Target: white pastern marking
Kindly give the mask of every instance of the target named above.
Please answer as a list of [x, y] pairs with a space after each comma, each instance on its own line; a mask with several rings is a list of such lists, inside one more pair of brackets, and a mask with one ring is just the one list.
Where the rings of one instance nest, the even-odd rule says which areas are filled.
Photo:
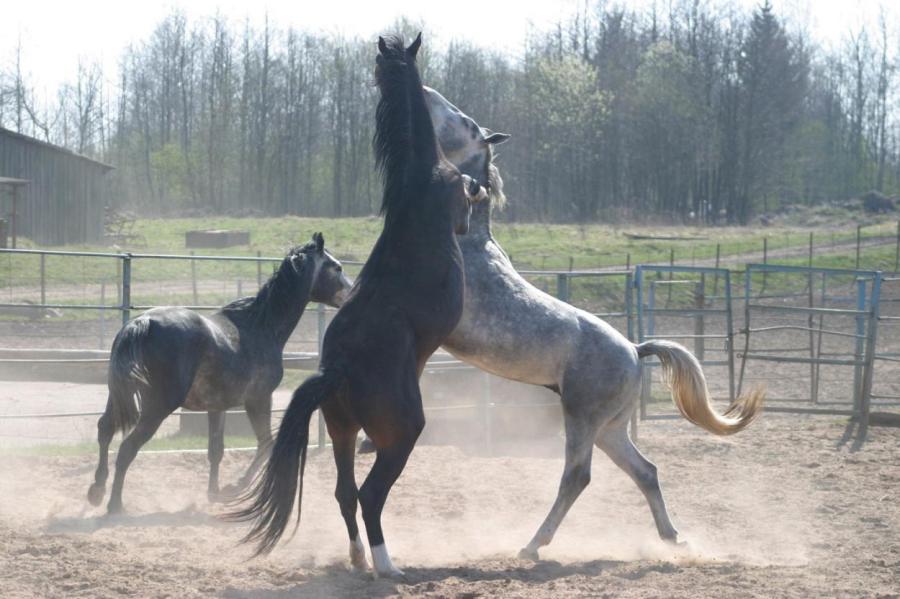
[[352, 566], [357, 569], [368, 570], [368, 564], [366, 557], [365, 547], [360, 537], [358, 536], [350, 541], [349, 554]]
[[372, 556], [375, 570], [378, 575], [401, 575], [404, 573], [396, 568], [393, 564], [387, 550], [386, 545], [383, 543], [379, 545], [371, 547]]

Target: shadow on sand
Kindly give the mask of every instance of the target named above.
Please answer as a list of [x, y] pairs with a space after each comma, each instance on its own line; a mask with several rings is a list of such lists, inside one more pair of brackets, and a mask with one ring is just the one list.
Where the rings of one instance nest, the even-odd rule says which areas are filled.
[[[539, 584], [573, 576], [596, 577], [605, 571], [618, 568], [625, 562], [610, 560], [595, 560], [586, 562], [567, 564], [551, 561], [510, 563], [508, 567], [499, 564], [494, 568], [481, 568], [474, 564], [448, 567], [407, 567], [403, 579], [373, 579], [372, 574], [350, 573], [345, 565], [334, 565], [326, 567], [299, 579], [288, 576], [284, 580], [285, 586], [275, 589], [243, 589], [227, 588], [220, 595], [226, 599], [284, 599], [296, 597], [358, 597], [362, 596], [380, 598], [402, 594], [428, 593], [436, 590], [435, 584], [451, 579], [467, 583], [504, 583], [515, 582]], [[628, 573], [627, 578], [638, 579], [651, 572], [669, 571], [676, 566], [656, 563], [640, 567]]]
[[181, 510], [174, 512], [157, 512], [131, 515], [127, 513], [86, 518], [82, 517], [50, 518], [45, 529], [49, 533], [67, 533], [76, 532], [87, 533], [106, 528], [136, 528], [166, 526], [196, 526], [223, 527], [229, 525], [212, 514], [197, 509], [193, 506], [189, 506]]

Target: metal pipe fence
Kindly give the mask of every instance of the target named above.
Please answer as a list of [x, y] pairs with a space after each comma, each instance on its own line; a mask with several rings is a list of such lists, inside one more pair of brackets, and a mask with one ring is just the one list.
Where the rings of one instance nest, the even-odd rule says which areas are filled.
[[[638, 341], [643, 342], [658, 339], [684, 340], [693, 344], [693, 352], [703, 367], [727, 367], [727, 396], [730, 402], [734, 400], [734, 334], [731, 291], [731, 273], [726, 269], [711, 267], [660, 265], [638, 265], [635, 271], [636, 305]], [[660, 364], [656, 358], [644, 359], [643, 378], [638, 412], [642, 420], [675, 417], [670, 413], [650, 413], [649, 408], [652, 402], [652, 371]], [[723, 283], [720, 295], [718, 290], [720, 279]]]
[[[767, 363], [778, 369], [808, 365], [809, 397], [770, 397], [768, 411], [852, 415], [866, 425], [871, 405], [900, 405], [900, 386], [874, 390], [876, 363], [887, 366], [900, 362], [900, 349], [877, 337], [878, 327], [900, 324], [900, 277], [885, 277], [878, 271], [750, 264], [743, 271], [743, 292], [734, 293], [732, 271], [719, 267], [640, 264], [632, 269], [603, 271], [581, 270], [524, 270], [519, 272], [540, 288], [599, 317], [613, 321], [630, 340], [674, 339], [689, 344], [704, 367], [725, 368], [728, 373], [710, 379], [714, 396], [733, 401], [747, 380], [772, 380], [773, 371], [758, 377], [749, 363]], [[100, 313], [101, 347], [113, 337], [102, 328], [127, 322], [134, 313], [160, 305], [159, 298], [196, 310], [217, 311], [234, 291], [241, 295], [243, 280], [262, 285], [265, 264], [279, 264], [283, 257], [82, 252], [0, 249], [0, 257], [36, 260], [37, 284], [13, 285], [15, 274], [10, 270], [7, 297], [0, 300], [0, 315], [10, 310], [26, 314], [58, 310]], [[0, 370], [48, 367], [103, 368], [109, 352], [89, 349], [76, 350], [0, 347]], [[313, 304], [302, 322], [306, 336], [284, 358], [286, 369], [315, 369], [326, 327], [334, 309]], [[485, 374], [477, 402], [458, 405], [428, 405], [428, 411], [473, 410], [482, 423], [488, 448], [491, 444], [492, 411], [508, 407], [492, 396], [490, 375]], [[851, 403], [822, 393], [840, 380], [822, 377], [821, 368], [852, 368]], [[653, 411], [652, 374], [659, 362], [647, 359], [638, 413], [641, 418], [667, 418], [675, 415]], [[61, 260], [81, 260], [81, 273], [101, 273], [100, 300], [70, 283], [79, 277], [78, 268], [52, 263]], [[425, 370], [429, 376], [475, 371], [473, 367], [438, 353]], [[95, 413], [79, 411], [68, 413], [0, 415], [0, 419], [65, 418]], [[231, 274], [237, 285], [225, 282], [224, 264], [239, 265]], [[778, 342], [752, 347], [750, 341], [780, 335]], [[897, 299], [881, 297], [882, 284], [896, 292]], [[106, 300], [104, 284], [115, 288], [115, 301]], [[735, 328], [733, 314], [743, 312], [743, 327]], [[743, 352], [734, 348], [737, 336], [744, 336]], [[48, 285], [57, 280], [65, 281], [62, 292]], [[319, 420], [320, 443], [324, 443], [324, 421]], [[108, 313], [119, 313], [120, 319], [103, 320]], [[525, 407], [548, 407], [548, 403], [532, 402]], [[344, 261], [352, 270], [363, 263]], [[843, 340], [851, 346], [835, 346], [835, 340]], [[175, 295], [161, 295], [171, 285]], [[881, 313], [882, 305], [898, 308]]]
[[[134, 313], [157, 306], [140, 300], [147, 295], [145, 281], [141, 281], [141, 268], [157, 260], [181, 264], [180, 274], [190, 285], [190, 292], [181, 297], [193, 300], [177, 304], [194, 310], [211, 311], [221, 309], [221, 304], [201, 303], [198, 288], [203, 281], [202, 270], [195, 265], [203, 263], [211, 265], [230, 262], [256, 265], [255, 283], [262, 285], [262, 266], [267, 263], [278, 264], [283, 258], [256, 256], [223, 256], [88, 252], [49, 250], [1, 250], [7, 254], [40, 258], [40, 287], [28, 290], [40, 296], [41, 301], [0, 301], [0, 315], [4, 309], [40, 312], [51, 308], [75, 312], [96, 311], [101, 313], [118, 312], [124, 325]], [[564, 301], [583, 304], [581, 307], [602, 318], [621, 320], [624, 335], [633, 338], [633, 317], [631, 296], [633, 288], [631, 271], [523, 271], [522, 275], [534, 280], [547, 279], [555, 282], [555, 287], [546, 290]], [[47, 286], [54, 280], [48, 273], [47, 257], [55, 259], [74, 259], [95, 261], [112, 260], [116, 262], [116, 302], [70, 302]], [[4, 368], [35, 369], [50, 367], [96, 368], [96, 382], [102, 382], [109, 356], [108, 349], [53, 349], [0, 347], [0, 373]], [[495, 410], [546, 408], [557, 406], [558, 402], [529, 401], [522, 405], [505, 404], [492, 397], [490, 375], [479, 373], [483, 377], [482, 392], [475, 402], [449, 405], [426, 405], [427, 412], [473, 411], [484, 427], [487, 448], [491, 446], [491, 424]], [[318, 363], [318, 356], [328, 323], [335, 310], [320, 304], [312, 304], [303, 321], [314, 324], [314, 339], [304, 343], [312, 344], [316, 351], [286, 351], [284, 356], [285, 369], [315, 370]], [[463, 372], [475, 373], [477, 369], [440, 352], [429, 361], [424, 373], [431, 377]], [[103, 412], [80, 411], [15, 414], [0, 414], [0, 420], [54, 419], [98, 416]], [[321, 413], [318, 420], [319, 443], [323, 445], [326, 435]], [[151, 280], [150, 285], [167, 286], [171, 281]], [[345, 266], [358, 267], [362, 262], [342, 261]], [[145, 288], [135, 294], [135, 281], [140, 281]], [[603, 295], [602, 301], [597, 301], [596, 295]]]

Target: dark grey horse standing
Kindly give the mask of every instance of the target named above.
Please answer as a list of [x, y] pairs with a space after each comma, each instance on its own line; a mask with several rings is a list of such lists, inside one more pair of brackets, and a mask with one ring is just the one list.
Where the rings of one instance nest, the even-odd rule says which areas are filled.
[[641, 454], [628, 435], [627, 425], [636, 407], [641, 378], [641, 358], [655, 354], [661, 362], [663, 374], [672, 389], [674, 403], [688, 420], [717, 435], [733, 434], [747, 426], [762, 409], [763, 392], [755, 391], [737, 400], [724, 417], [714, 412], [700, 363], [685, 347], [670, 341], [650, 341], [636, 346], [603, 320], [540, 291], [520, 276], [491, 233], [491, 207], [503, 202], [502, 181], [492, 161], [492, 146], [510, 137], [483, 129], [434, 90], [425, 88], [430, 114], [444, 154], [462, 173], [487, 184], [491, 200], [474, 205], [468, 235], [458, 238], [464, 259], [466, 284], [463, 317], [442, 346], [453, 355], [486, 371], [508, 379], [544, 386], [561, 395], [566, 436], [565, 466], [556, 501], [542, 525], [520, 556], [537, 560], [539, 548], [548, 544], [571, 506], [590, 481], [593, 445], [597, 446], [633, 479], [648, 501], [660, 538], [674, 542], [678, 534], [671, 522], [659, 486], [656, 466]]
[[108, 449], [115, 432], [132, 429], [119, 448], [108, 510], [111, 514], [122, 510], [122, 491], [125, 474], [141, 446], [151, 438], [165, 418], [179, 407], [209, 412], [209, 493], [212, 500], [219, 496], [218, 471], [224, 451], [225, 411], [243, 404], [258, 441], [257, 455], [236, 488], [248, 485], [270, 445], [272, 394], [283, 377], [282, 354], [286, 343], [310, 300], [338, 307], [351, 287], [339, 262], [324, 249], [324, 237], [318, 232], [310, 243], [292, 249], [256, 296], [237, 300], [208, 317], [180, 307], [153, 308], [132, 320], [116, 335], [111, 352], [108, 376], [109, 397], [105, 411], [98, 421], [99, 462], [88, 496], [91, 505], [101, 504], [108, 475]]

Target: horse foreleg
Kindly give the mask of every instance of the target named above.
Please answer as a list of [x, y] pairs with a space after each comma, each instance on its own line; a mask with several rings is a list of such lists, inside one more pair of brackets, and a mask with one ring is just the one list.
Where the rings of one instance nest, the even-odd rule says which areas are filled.
[[377, 450], [375, 462], [359, 492], [359, 497], [375, 570], [377, 576], [403, 576], [404, 573], [393, 565], [385, 543], [381, 523], [381, 514], [390, 489], [401, 473], [415, 444], [418, 432], [401, 438], [388, 448]]
[[597, 446], [605, 452], [616, 465], [632, 478], [645, 497], [649, 505], [660, 537], [668, 542], [677, 542], [678, 533], [671, 521], [659, 485], [656, 466], [644, 457], [634, 445], [627, 433], [626, 424], [623, 425], [596, 439]]
[[226, 416], [224, 411], [208, 411], [208, 458], [210, 469], [209, 473], [208, 492], [208, 497], [210, 501], [219, 501], [219, 469], [224, 453], [224, 445], [225, 423]]
[[105, 493], [105, 485], [109, 475], [108, 464], [108, 460], [109, 446], [114, 436], [115, 430], [111, 412], [112, 408], [112, 399], [111, 397], [104, 412], [99, 419], [97, 425], [98, 431], [99, 459], [97, 468], [95, 474], [95, 481], [90, 487], [88, 493], [88, 498], [91, 505], [98, 506], [101, 502]]
[[122, 511], [122, 493], [124, 481], [127, 470], [134, 459], [139, 449], [153, 436], [168, 413], [163, 414], [146, 412], [141, 413], [140, 419], [135, 427], [122, 443], [119, 449], [116, 462], [116, 469], [109, 502], [107, 508], [110, 515]]
[[577, 418], [565, 411], [566, 450], [564, 470], [556, 499], [548, 515], [528, 545], [519, 552], [519, 558], [535, 560], [539, 558], [538, 549], [550, 543], [563, 519], [579, 495], [590, 482], [593, 441], [596, 431], [594, 426], [582, 418]]

